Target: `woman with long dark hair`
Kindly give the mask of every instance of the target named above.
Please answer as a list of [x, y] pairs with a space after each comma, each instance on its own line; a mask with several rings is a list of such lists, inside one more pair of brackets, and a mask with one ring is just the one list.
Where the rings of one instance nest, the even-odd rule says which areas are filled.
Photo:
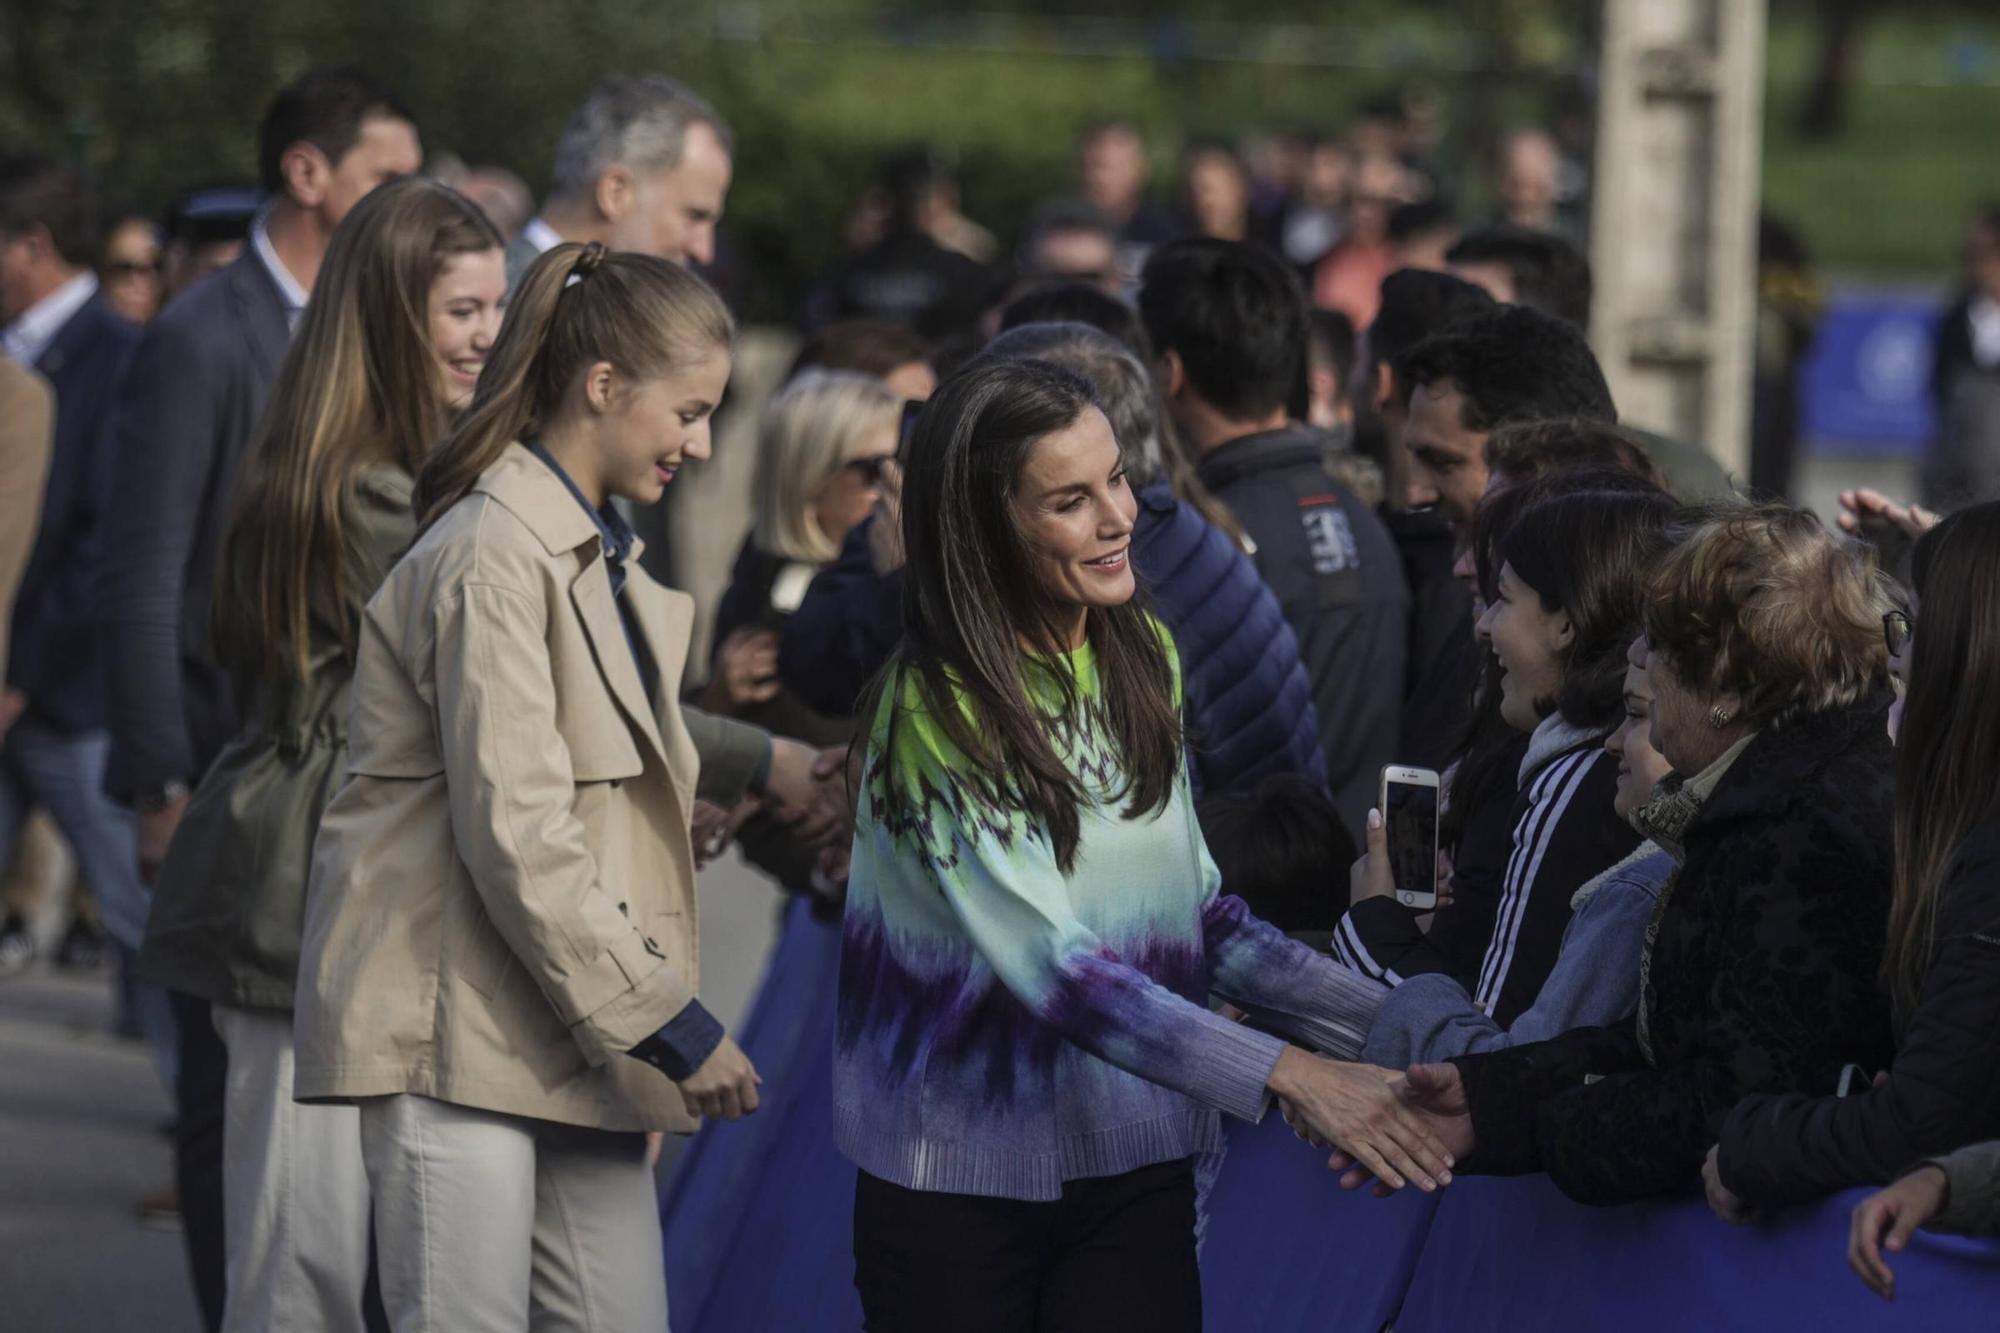
[[1918, 542], [1912, 562], [1912, 607], [1890, 613], [1885, 623], [1891, 652], [1907, 646], [1907, 687], [1896, 744], [1894, 881], [1882, 973], [1898, 1032], [1897, 1052], [1886, 1081], [1846, 1097], [1776, 1094], [1747, 1097], [1728, 1115], [1708, 1169], [1710, 1201], [1727, 1219], [1738, 1220], [1747, 1207], [1782, 1204], [1863, 1184], [1882, 1184], [1926, 1158], [2000, 1135], [2000, 1066], [1995, 1059], [2000, 1023], [2000, 709], [1973, 683], [2000, 680], [2000, 502], [1952, 514]]
[[247, 726], [219, 757], [193, 796], [158, 879], [141, 965], [172, 987], [212, 1003], [215, 1025], [228, 1049], [225, 1161], [227, 1293], [224, 1329], [361, 1329], [370, 1201], [354, 1108], [294, 1102], [293, 1004], [311, 851], [324, 806], [345, 772], [350, 698], [362, 608], [417, 533], [411, 498], [416, 474], [467, 400], [499, 326], [506, 284], [501, 239], [481, 212], [452, 189], [414, 178], [381, 187], [358, 204], [337, 230], [245, 463], [226, 537], [216, 607], [219, 658], [238, 680]]
[[860, 1168], [855, 1211], [856, 1280], [871, 1329], [1193, 1328], [1199, 1321], [1191, 1157], [1218, 1146], [1218, 1109], [1255, 1120], [1274, 1092], [1319, 1133], [1422, 1189], [1449, 1181], [1449, 1160], [1410, 1121], [1381, 1072], [1333, 1063], [1209, 1012], [1211, 990], [1288, 1016], [1298, 1028], [1355, 1040], [1356, 988], [1370, 1011], [1376, 988], [1250, 917], [1239, 900], [1220, 896], [1189, 797], [1175, 656], [1165, 631], [1138, 599], [1128, 557], [1135, 510], [1118, 442], [1087, 381], [1046, 361], [985, 359], [948, 381], [918, 419], [904, 492], [905, 642], [879, 684], [870, 724], [845, 923], [834, 1080], [836, 1142]]

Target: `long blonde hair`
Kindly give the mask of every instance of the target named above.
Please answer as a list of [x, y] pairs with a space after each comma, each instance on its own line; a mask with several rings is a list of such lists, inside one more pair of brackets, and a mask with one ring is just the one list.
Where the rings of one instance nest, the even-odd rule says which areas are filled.
[[[481, 211], [457, 192], [431, 180], [413, 178], [382, 186], [358, 203], [335, 232], [246, 458], [224, 544], [215, 627], [220, 658], [241, 676], [304, 680], [309, 670], [310, 624], [318, 590], [330, 591], [333, 608], [346, 604], [347, 503], [359, 472], [373, 463], [394, 463], [414, 476], [449, 425], [450, 407], [440, 379], [428, 326], [429, 288], [455, 256], [502, 248], [502, 240]], [[344, 652], [352, 657], [351, 627], [340, 613], [333, 618]]]
[[902, 400], [877, 377], [849, 372], [806, 370], [789, 382], [768, 404], [761, 426], [756, 491], [755, 544], [767, 553], [793, 560], [824, 564], [840, 554], [834, 539], [821, 528], [814, 510], [819, 494], [853, 456], [857, 443], [871, 433], [887, 429], [892, 450]]
[[466, 494], [509, 445], [535, 433], [581, 371], [602, 360], [633, 380], [652, 379], [731, 344], [735, 326], [725, 306], [709, 284], [679, 265], [649, 255], [611, 251], [596, 243], [557, 245], [541, 255], [522, 277], [469, 407], [450, 437], [430, 455], [418, 479], [415, 508], [426, 525]]

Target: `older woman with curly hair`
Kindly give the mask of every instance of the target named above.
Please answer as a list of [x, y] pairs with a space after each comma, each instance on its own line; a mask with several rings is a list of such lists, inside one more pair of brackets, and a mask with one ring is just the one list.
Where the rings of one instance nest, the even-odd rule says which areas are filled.
[[1577, 1030], [1548, 1041], [1410, 1070], [1405, 1098], [1429, 1111], [1466, 1172], [1511, 1175], [1545, 1169], [1564, 1192], [1585, 1203], [1614, 1204], [1697, 1189], [1706, 1152], [1729, 1109], [1749, 1093], [1801, 1089], [1833, 1093], [1848, 1062], [1881, 1069], [1890, 1049], [1888, 1013], [1877, 986], [1892, 873], [1892, 776], [1883, 616], [1890, 609], [1886, 584], [1863, 549], [1827, 531], [1810, 513], [1777, 505], [1706, 510], [1655, 572], [1645, 621], [1654, 704], [1651, 739], [1676, 773], [1650, 808], [1647, 835], [1679, 855], [1680, 870], [1663, 890], [1642, 957], [1638, 1012], [1617, 1026]]

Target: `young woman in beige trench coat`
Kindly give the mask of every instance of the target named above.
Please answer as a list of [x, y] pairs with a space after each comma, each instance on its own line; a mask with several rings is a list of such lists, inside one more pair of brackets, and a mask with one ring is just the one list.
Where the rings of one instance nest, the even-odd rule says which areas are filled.
[[709, 456], [708, 421], [729, 377], [731, 320], [700, 278], [654, 258], [568, 244], [545, 253], [522, 282], [463, 422], [426, 462], [415, 499], [426, 529], [366, 607], [357, 654], [348, 778], [326, 812], [315, 847], [295, 1016], [298, 1098], [358, 1102], [385, 1302], [398, 1330], [665, 1329], [661, 1233], [644, 1135], [754, 1111], [760, 1082], [748, 1059], [697, 1000], [696, 905], [689, 813], [696, 794], [724, 803], [763, 789], [798, 806], [812, 797], [811, 751], [776, 740], [715, 782], [698, 778], [698, 754], [738, 755], [743, 747], [677, 703], [693, 607], [638, 568], [636, 544], [610, 501], [656, 502], [680, 465]]

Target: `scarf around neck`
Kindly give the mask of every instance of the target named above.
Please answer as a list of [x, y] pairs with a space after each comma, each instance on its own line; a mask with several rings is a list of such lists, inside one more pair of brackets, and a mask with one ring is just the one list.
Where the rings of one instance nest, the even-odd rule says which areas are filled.
[[1632, 814], [1633, 826], [1673, 857], [1675, 868], [1661, 888], [1645, 932], [1640, 965], [1640, 991], [1636, 1014], [1636, 1037], [1647, 1064], [1657, 1066], [1649, 1029], [1654, 1000], [1651, 973], [1658, 933], [1685, 862], [1685, 834], [1703, 806], [1758, 733], [1753, 732], [1740, 739], [1691, 779], [1672, 775], [1657, 785], [1653, 799]]

